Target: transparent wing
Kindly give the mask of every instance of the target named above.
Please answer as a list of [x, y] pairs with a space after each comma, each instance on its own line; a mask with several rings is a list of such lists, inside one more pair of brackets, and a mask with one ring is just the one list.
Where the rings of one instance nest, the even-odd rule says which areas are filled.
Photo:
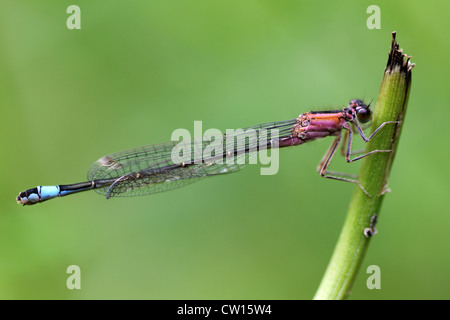
[[271, 132], [266, 131], [273, 128], [279, 130], [277, 138], [290, 135], [296, 119], [285, 121], [273, 122], [228, 132], [222, 135], [216, 135], [205, 140], [191, 140], [179, 142], [171, 142], [156, 144], [112, 154], [102, 157], [93, 164], [88, 171], [87, 177], [91, 181], [97, 180], [110, 181], [102, 187], [94, 190], [99, 193], [104, 195], [108, 198], [118, 196], [139, 196], [171, 190], [197, 181], [205, 177], [237, 172], [243, 168], [262, 149], [271, 148], [273, 144]]

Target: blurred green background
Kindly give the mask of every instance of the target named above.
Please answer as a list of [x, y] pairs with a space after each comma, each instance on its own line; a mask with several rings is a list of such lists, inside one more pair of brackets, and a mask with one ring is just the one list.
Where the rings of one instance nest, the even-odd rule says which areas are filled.
[[[450, 94], [446, 63], [450, 53], [448, 13], [450, 4], [442, 1], [342, 1], [104, 1], [3, 1], [0, 5], [0, 85], [2, 158], [0, 217], [0, 299], [311, 299], [318, 287], [343, 224], [354, 185], [320, 178], [315, 169], [332, 139], [280, 151], [280, 170], [276, 176], [260, 176], [258, 166], [250, 166], [235, 174], [212, 178], [173, 191], [145, 197], [109, 199], [91, 191], [29, 207], [18, 206], [14, 199], [20, 191], [40, 185], [65, 184], [84, 181], [90, 164], [105, 154], [168, 140], [174, 128], [193, 128], [193, 120], [202, 120], [205, 128], [240, 128], [260, 123], [295, 118], [301, 113], [322, 108], [342, 108], [351, 98], [360, 97], [375, 103], [391, 40], [391, 32], [396, 30], [398, 43], [416, 64], [406, 118], [389, 185], [392, 191], [384, 200], [376, 237], [371, 242], [350, 299], [450, 299], [450, 278], [448, 128]], [[73, 3], [81, 7], [81, 30], [68, 30], [66, 8]], [[381, 268], [381, 290], [366, 289], [367, 266], [375, 264]], [[81, 290], [66, 289], [67, 267], [73, 264], [81, 267]], [[368, 30], [366, 7], [374, 4], [381, 8], [381, 30]], [[338, 155], [331, 165], [336, 171], [357, 172], [358, 164], [348, 164]]]

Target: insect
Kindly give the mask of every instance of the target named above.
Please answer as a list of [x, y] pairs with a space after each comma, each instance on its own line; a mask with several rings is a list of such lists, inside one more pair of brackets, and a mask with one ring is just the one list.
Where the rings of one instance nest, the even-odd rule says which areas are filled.
[[[355, 99], [350, 101], [349, 105], [341, 110], [315, 111], [300, 114], [298, 118], [282, 121], [266, 123], [250, 127], [238, 132], [232, 137], [223, 135], [223, 140], [232, 138], [238, 140], [248, 131], [255, 131], [255, 139], [249, 141], [243, 138], [244, 143], [234, 145], [233, 151], [220, 151], [201, 158], [192, 157], [184, 161], [173, 161], [173, 152], [178, 143], [173, 141], [166, 143], [156, 144], [112, 154], [102, 157], [92, 165], [88, 171], [87, 177], [88, 181], [67, 185], [39, 186], [19, 193], [16, 199], [19, 204], [26, 205], [31, 205], [51, 199], [89, 190], [93, 190], [107, 197], [138, 196], [171, 190], [197, 181], [202, 178], [230, 173], [238, 171], [245, 165], [238, 161], [218, 161], [227, 159], [236, 160], [243, 157], [249, 157], [263, 149], [280, 148], [299, 145], [322, 138], [333, 136], [334, 140], [317, 167], [321, 177], [354, 183], [359, 185], [366, 195], [370, 196], [357, 179], [352, 179], [346, 174], [328, 172], [327, 169], [343, 137], [342, 132], [346, 132], [347, 146], [345, 152], [345, 158], [347, 162], [352, 162], [378, 152], [388, 152], [392, 150], [374, 150], [351, 159], [351, 146], [354, 133], [358, 133], [365, 143], [369, 141], [387, 124], [399, 122], [391, 121], [382, 123], [370, 136], [366, 137], [361, 126], [367, 123], [371, 120], [372, 113], [369, 106], [361, 100]], [[188, 146], [199, 147], [202, 151], [209, 145], [205, 142], [192, 140]], [[275, 137], [263, 133], [274, 130], [278, 133]], [[223, 141], [218, 141], [223, 145]]]

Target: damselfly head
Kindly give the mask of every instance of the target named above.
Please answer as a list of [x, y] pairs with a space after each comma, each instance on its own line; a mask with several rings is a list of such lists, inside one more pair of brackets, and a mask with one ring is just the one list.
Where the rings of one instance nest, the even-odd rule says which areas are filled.
[[371, 115], [372, 113], [370, 109], [370, 104], [366, 105], [363, 101], [358, 99], [353, 99], [355, 100], [351, 100], [349, 104], [349, 108], [351, 109], [355, 112], [357, 119], [360, 123], [366, 123], [370, 121], [371, 119]]

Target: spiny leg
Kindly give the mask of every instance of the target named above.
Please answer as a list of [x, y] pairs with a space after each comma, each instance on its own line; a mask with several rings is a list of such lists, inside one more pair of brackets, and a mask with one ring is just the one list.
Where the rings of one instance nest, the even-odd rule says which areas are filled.
[[356, 122], [354, 124], [363, 140], [366, 142], [370, 141], [381, 129], [382, 128], [387, 124], [393, 123], [398, 124], [401, 122], [399, 121], [386, 121], [388, 122], [383, 122], [371, 135], [367, 138], [364, 133], [363, 130], [360, 125]]
[[[368, 197], [372, 197], [359, 182], [357, 176], [349, 174], [336, 172], [327, 171], [327, 168], [330, 162], [336, 151], [341, 139], [341, 136], [337, 136], [329, 148], [320, 162], [318, 168], [318, 170], [321, 176], [326, 178], [354, 183], [356, 183]], [[355, 158], [351, 159], [352, 152], [351, 151], [351, 147], [353, 136], [353, 131], [351, 127], [347, 124], [342, 127], [347, 131], [344, 137], [344, 147], [347, 139], [347, 146], [345, 154], [346, 160], [348, 163], [356, 161], [369, 155], [374, 153], [381, 152], [390, 152], [393, 150], [374, 150]], [[381, 128], [390, 123], [394, 123], [398, 124], [400, 121], [390, 121], [383, 123], [367, 138], [364, 134], [362, 129], [357, 122], [354, 123], [360, 135], [365, 142], [369, 141], [379, 132]]]
[[[346, 161], [349, 163], [363, 158], [374, 153], [383, 152], [390, 152], [393, 150], [373, 150], [367, 153], [352, 159], [350, 158], [353, 153], [351, 151], [351, 147], [353, 132], [353, 130], [349, 127], [345, 128], [348, 132], [348, 142], [346, 154]], [[370, 141], [386, 124], [393, 123], [397, 124], [401, 122], [397, 121], [389, 121], [383, 123], [367, 138], [364, 134], [363, 130], [357, 122], [355, 123], [354, 124], [363, 140], [366, 142]], [[358, 152], [354, 152], [356, 153], [360, 153], [359, 150]]]
[[[346, 145], [347, 140], [348, 138], [349, 132], [347, 129], [344, 133], [343, 142], [342, 140], [340, 151], [341, 155], [345, 157]], [[365, 152], [365, 149], [359, 149], [357, 150], [352, 150], [351, 154], [353, 155], [362, 154]], [[360, 126], [363, 131], [367, 129], [370, 125], [371, 124], [367, 123]], [[352, 132], [354, 132], [357, 130], [355, 124], [352, 124]]]
[[[325, 178], [354, 183], [358, 185], [369, 198], [371, 196], [363, 187], [358, 180], [346, 178], [350, 176], [349, 174], [334, 172], [330, 172], [326, 170], [330, 162], [336, 151], [341, 139], [341, 136], [337, 136], [327, 151], [319, 164], [318, 170], [321, 176]], [[348, 145], [351, 145], [351, 140], [352, 136], [350, 129], [349, 137], [349, 141]]]
[[341, 144], [340, 152], [342, 156], [345, 156], [345, 152], [346, 150], [345, 146], [348, 138], [349, 132], [347, 131], [344, 132], [343, 140]]
[[[338, 145], [341, 138], [340, 136], [339, 136], [335, 138], [335, 139], [324, 155], [319, 163], [318, 168], [317, 166], [317, 171], [320, 173], [326, 162], [330, 163], [328, 162], [331, 160], [332, 154], [331, 155], [329, 154], [333, 152], [333, 149], [336, 149], [337, 145]], [[326, 164], [327, 166], [329, 165], [327, 164]]]

